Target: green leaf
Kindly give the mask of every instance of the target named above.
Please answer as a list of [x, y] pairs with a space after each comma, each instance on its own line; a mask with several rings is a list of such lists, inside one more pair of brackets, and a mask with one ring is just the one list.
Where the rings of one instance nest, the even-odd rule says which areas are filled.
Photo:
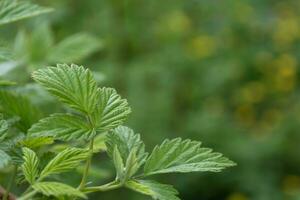
[[18, 40], [15, 41], [15, 55], [18, 60], [23, 59], [21, 60], [26, 60], [30, 64], [29, 68], [34, 69], [40, 68], [41, 63], [45, 63], [50, 50], [51, 50], [54, 41], [52, 33], [48, 23], [44, 21], [42, 23], [38, 21], [37, 20], [36, 24], [33, 29], [32, 34], [30, 34], [22, 36], [22, 32], [19, 32], [18, 36]]
[[0, 149], [0, 169], [5, 168], [10, 162], [11, 161], [11, 157], [4, 151]]
[[158, 200], [181, 200], [177, 197], [178, 193], [173, 187], [174, 186], [159, 183], [154, 181], [146, 180], [131, 180], [126, 183], [126, 187], [135, 191], [152, 197], [153, 199]]
[[26, 179], [30, 184], [34, 184], [38, 175], [39, 171], [38, 168], [39, 164], [39, 160], [35, 152], [28, 148], [24, 147], [23, 150], [23, 156], [24, 162], [21, 167], [23, 172]]
[[116, 145], [114, 148], [112, 159], [113, 159], [113, 161], [116, 171], [116, 175], [117, 173], [116, 177], [118, 180], [122, 180], [123, 182], [125, 174], [124, 175], [125, 171], [124, 169], [125, 169], [123, 160], [119, 151]]
[[126, 161], [124, 176], [124, 181], [125, 181], [129, 180], [132, 176], [136, 174], [140, 167], [144, 162], [145, 161], [145, 157], [144, 156], [142, 162], [137, 156], [137, 148], [135, 147], [130, 153]]
[[4, 140], [7, 134], [7, 133], [9, 126], [7, 121], [2, 119], [0, 121], [0, 142]]
[[91, 35], [83, 33], [79, 33], [74, 35], [73, 35], [65, 39], [58, 44], [52, 48], [49, 57], [49, 61], [51, 62], [58, 63], [56, 62], [64, 63], [68, 63], [80, 61], [102, 47], [103, 46], [101, 42], [95, 37]]
[[116, 165], [122, 161], [122, 165], [125, 165], [125, 168], [123, 167], [124, 172], [116, 171], [120, 174], [125, 174], [122, 176], [123, 180], [121, 181], [126, 181], [135, 174], [143, 163], [145, 162], [147, 155], [145, 151], [145, 145], [141, 140], [139, 134], [134, 134], [133, 130], [124, 126], [120, 126], [107, 134], [106, 147], [107, 145], [107, 151], [110, 157], [113, 159], [116, 169], [121, 168], [121, 167]]
[[24, 139], [24, 135], [22, 134], [18, 134], [20, 135], [15, 135], [14, 137], [8, 138], [1, 142], [0, 149], [6, 153], [6, 154], [10, 156], [12, 163], [15, 164], [19, 165], [23, 163], [23, 159], [22, 157], [23, 155], [22, 150], [20, 147], [20, 142]]
[[81, 161], [85, 160], [88, 156], [89, 155], [89, 151], [84, 149], [74, 148], [68, 148], [56, 155], [45, 167], [42, 171], [40, 175], [41, 180], [42, 179], [50, 175], [57, 174], [68, 171], [75, 168], [79, 165]]
[[42, 137], [29, 137], [25, 139], [20, 142], [22, 145], [22, 146], [34, 149], [35, 148], [40, 147], [46, 145], [52, 144], [54, 141], [55, 140], [51, 137], [44, 137], [40, 136]]
[[57, 67], [49, 67], [45, 69], [41, 69], [34, 72], [32, 76], [34, 80], [41, 84], [43, 86], [52, 94], [57, 97], [63, 102], [67, 104], [71, 107], [81, 112], [90, 114], [94, 112], [96, 108], [99, 97], [99, 93], [97, 90], [97, 86], [95, 81], [91, 73], [88, 69], [84, 69], [82, 66], [78, 66], [74, 64], [70, 66], [63, 64], [58, 64]]
[[183, 140], [178, 138], [171, 140], [165, 140], [160, 146], [156, 146], [146, 162], [144, 169], [145, 176], [156, 174], [168, 173], [177, 172], [185, 173], [190, 172], [202, 172], [206, 171], [215, 172], [219, 172], [226, 167], [230, 167], [236, 164], [230, 160], [219, 153], [212, 152], [212, 150], [208, 148], [200, 148], [201, 143], [196, 141], [187, 140]]
[[0, 25], [13, 22], [19, 20], [26, 18], [32, 17], [38, 15], [52, 11], [52, 9], [43, 7], [30, 3], [31, 2], [12, 0], [1, 0], [0, 3]]
[[66, 196], [73, 196], [82, 198], [86, 199], [86, 198], [85, 194], [84, 194], [78, 190], [68, 185], [62, 183], [56, 182], [39, 182], [33, 185], [34, 190], [35, 190], [47, 196], [53, 196], [57, 197]]
[[54, 138], [59, 140], [68, 141], [74, 139], [80, 139], [84, 138], [87, 139], [94, 135], [95, 131], [90, 127], [88, 125], [87, 121], [84, 119], [82, 117], [70, 114], [54, 114], [49, 117], [42, 119], [37, 123], [35, 124], [29, 129], [28, 134], [32, 137], [54, 137]]
[[113, 151], [115, 146], [117, 146], [121, 153], [122, 159], [126, 161], [131, 151], [136, 148], [137, 149], [137, 153], [140, 160], [144, 160], [147, 154], [145, 151], [145, 146], [141, 139], [139, 134], [135, 134], [133, 130], [125, 126], [119, 126], [107, 134], [106, 144], [108, 153], [112, 158]]
[[12, 92], [2, 90], [1, 92], [0, 90], [0, 102], [1, 110], [2, 112], [10, 117], [16, 117], [20, 118], [16, 125], [21, 131], [26, 132], [31, 126], [33, 124], [38, 121], [40, 117], [40, 113], [35, 106], [32, 105], [26, 97]]
[[95, 121], [97, 127], [97, 131], [102, 132], [104, 132], [112, 129], [117, 127], [123, 123], [131, 112], [131, 110], [126, 99], [122, 99], [120, 95], [118, 95], [115, 89], [111, 88], [105, 88], [105, 87], [98, 90], [100, 94], [100, 99], [99, 99], [96, 112], [94, 113], [93, 114], [92, 120]]

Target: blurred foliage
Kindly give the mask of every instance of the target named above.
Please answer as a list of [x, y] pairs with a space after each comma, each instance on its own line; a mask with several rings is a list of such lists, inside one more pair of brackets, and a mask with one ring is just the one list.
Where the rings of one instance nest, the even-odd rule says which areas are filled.
[[[239, 166], [217, 175], [201, 174], [186, 176], [168, 176], [180, 191], [183, 199], [190, 200], [200, 199], [205, 200], [264, 200], [268, 199], [279, 200], [284, 199], [291, 200], [300, 199], [300, 132], [299, 60], [300, 36], [300, 1], [288, 0], [247, 0], [241, 1], [201, 0], [179, 1], [181, 0], [150, 1], [128, 0], [91, 0], [87, 1], [65, 0], [43, 0], [38, 3], [56, 9], [52, 13], [1, 27], [0, 56], [0, 73], [4, 83], [17, 82], [17, 91], [27, 95], [39, 107], [47, 107], [50, 114], [62, 108], [58, 104], [30, 80], [30, 73], [34, 69], [61, 62], [74, 62], [89, 67], [98, 73], [99, 83], [114, 87], [128, 99], [133, 111], [129, 122], [130, 126], [141, 133], [144, 140], [151, 144], [160, 143], [164, 137], [173, 137], [191, 138], [199, 140], [236, 161]], [[146, 199], [146, 197], [121, 191], [117, 193], [99, 194], [92, 199], [119, 199], [121, 194], [126, 199]], [[99, 182], [97, 177], [109, 177], [113, 176], [107, 168], [111, 163], [103, 161], [93, 167], [94, 181]], [[78, 181], [78, 176], [66, 175], [69, 181]], [[10, 60], [2, 59], [9, 54]]]

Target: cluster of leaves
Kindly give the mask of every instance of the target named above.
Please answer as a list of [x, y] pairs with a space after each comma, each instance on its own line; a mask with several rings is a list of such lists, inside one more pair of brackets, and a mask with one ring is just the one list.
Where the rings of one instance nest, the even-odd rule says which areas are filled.
[[[139, 134], [135, 134], [133, 130], [122, 125], [131, 111], [127, 101], [120, 96], [113, 88], [99, 88], [91, 72], [83, 67], [75, 65], [58, 64], [57, 66], [38, 70], [33, 73], [32, 77], [50, 93], [55, 96], [62, 102], [71, 108], [71, 112], [53, 114], [34, 123], [22, 139], [18, 142], [23, 153], [21, 168], [24, 176], [30, 187], [21, 199], [28, 199], [38, 193], [48, 196], [62, 197], [71, 195], [76, 197], [85, 198], [87, 193], [116, 189], [120, 187], [126, 187], [138, 192], [151, 196], [155, 199], [163, 200], [178, 199], [177, 192], [172, 186], [163, 184], [147, 179], [150, 175], [169, 173], [203, 172], [205, 171], [218, 172], [227, 167], [234, 166], [233, 162], [219, 153], [214, 153], [211, 149], [202, 147], [200, 142], [179, 139], [166, 140], [160, 145], [156, 146], [150, 154], [145, 151], [145, 146]], [[105, 185], [99, 186], [86, 186], [92, 154], [97, 153], [94, 149], [94, 143], [95, 137], [104, 135], [107, 153], [115, 166], [116, 174], [115, 180]], [[68, 147], [47, 162], [46, 166], [41, 166], [38, 154], [39, 147], [48, 145], [55, 141], [69, 142], [82, 140], [90, 144], [89, 148]], [[54, 174], [58, 174], [76, 168], [84, 159], [87, 163], [82, 181], [77, 189], [63, 183], [51, 181], [44, 181]], [[2, 121], [2, 134], [5, 138], [7, 129], [6, 121]], [[3, 166], [8, 165], [8, 158], [5, 163], [1, 161]], [[10, 157], [4, 153], [2, 157]]]
[[[11, 163], [15, 165], [22, 163], [22, 155], [20, 147], [21, 147], [21, 142], [26, 142], [24, 134], [33, 123], [37, 121], [40, 116], [39, 111], [31, 104], [27, 98], [23, 96], [13, 92], [6, 90], [0, 90], [0, 101], [1, 109], [0, 107], [2, 113], [0, 123], [0, 169], [5, 167]], [[0, 0], [0, 25], [2, 25], [14, 22], [23, 19], [50, 12], [54, 9], [44, 7], [28, 2], [24, 1], [10, 0]], [[0, 55], [1, 59], [6, 59], [10, 57], [10, 53], [6, 49], [1, 47]], [[8, 81], [2, 80], [0, 84], [2, 86], [7, 86], [14, 85], [15, 83]], [[13, 131], [9, 131], [11, 127], [17, 128], [17, 132]], [[8, 119], [9, 120], [5, 120], [4, 117]], [[6, 68], [4, 65], [2, 68]], [[5, 197], [7, 199], [7, 193]]]
[[[46, 13], [50, 12], [54, 9], [44, 7], [24, 1], [10, 0], [1, 0], [0, 3], [0, 26], [17, 21], [23, 19]], [[12, 54], [13, 53], [8, 50], [8, 48], [0, 46], [0, 59], [2, 60], [6, 60], [10, 58], [11, 58]], [[7, 66], [2, 66], [2, 68], [7, 68]]]
[[13, 22], [22, 19], [30, 17], [53, 11], [51, 10], [53, 9], [49, 8], [41, 7], [41, 6], [24, 1], [10, 0], [1, 0], [0, 3], [0, 25], [1, 25]]
[[[159, 200], [179, 200], [178, 193], [171, 185], [167, 185], [148, 179], [149, 176], [157, 174], [174, 173], [201, 172], [207, 171], [218, 172], [227, 167], [236, 165], [220, 153], [214, 153], [211, 149], [201, 147], [201, 142], [180, 139], [166, 140], [161, 144], [155, 147], [151, 153], [147, 153], [143, 142], [139, 134], [135, 134], [133, 130], [122, 125], [131, 112], [127, 100], [122, 98], [113, 88], [99, 87], [90, 70], [78, 65], [57, 64], [57, 66], [38, 70], [32, 74], [33, 79], [42, 86], [50, 93], [70, 108], [67, 113], [57, 113], [41, 119], [40, 111], [25, 97], [8, 88], [3, 88], [0, 92], [0, 109], [3, 114], [0, 121], [0, 169], [9, 167], [13, 168], [11, 179], [3, 198], [4, 200], [8, 199], [10, 187], [14, 184], [17, 173], [19, 177], [18, 183], [22, 184], [26, 181], [29, 185], [26, 191], [20, 196], [19, 200], [36, 199], [48, 199], [54, 197], [59, 199], [78, 198], [87, 198], [87, 194], [93, 192], [102, 192], [119, 188], [125, 187]], [[97, 138], [104, 138], [106, 151], [115, 166], [116, 178], [112, 182], [99, 186], [87, 186], [87, 179], [90, 169], [92, 155], [98, 153], [94, 144]], [[1, 0], [0, 5], [0, 25], [51, 11], [51, 9], [41, 7], [31, 3], [12, 0]], [[75, 40], [81, 43], [90, 43], [94, 50], [98, 45], [94, 39], [87, 42], [86, 37], [77, 35], [55, 46], [50, 60], [54, 61], [68, 50], [67, 61], [79, 59], [93, 50], [82, 48], [78, 55], [72, 49]], [[58, 175], [76, 168], [80, 166], [82, 161], [86, 162], [81, 182], [77, 188], [61, 182], [52, 180], [54, 175]], [[44, 148], [57, 142], [64, 142], [67, 146], [60, 152], [48, 157], [48, 153], [53, 153]], [[84, 141], [85, 145], [89, 143], [89, 147], [85, 148], [79, 145], [73, 146], [80, 141]], [[10, 86], [11, 82], [4, 82], [2, 86]]]
[[[2, 61], [1, 66], [0, 75], [5, 75], [10, 72], [12, 72], [12, 78], [19, 78], [19, 76], [13, 74], [26, 69], [26, 71], [31, 72], [39, 66], [62, 62], [67, 63], [76, 62], [80, 61], [96, 51], [102, 48], [103, 44], [98, 38], [90, 34], [83, 32], [77, 33], [64, 38], [60, 41], [56, 42], [53, 34], [48, 23], [41, 23], [40, 21], [36, 21], [34, 28], [31, 28], [30, 32], [25, 29], [21, 28], [18, 32], [12, 45], [9, 45], [2, 41], [1, 40], [0, 53], [0, 60]], [[0, 0], [0, 25], [14, 22], [18, 20], [46, 13], [53, 11], [53, 9], [40, 6], [26, 1], [8, 0]], [[27, 80], [25, 75], [24, 79]]]

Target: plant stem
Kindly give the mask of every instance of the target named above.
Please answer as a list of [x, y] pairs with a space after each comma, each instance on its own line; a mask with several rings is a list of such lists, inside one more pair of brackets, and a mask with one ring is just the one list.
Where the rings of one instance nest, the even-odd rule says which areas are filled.
[[6, 191], [3, 197], [3, 200], [8, 200], [8, 199], [12, 185], [13, 185], [16, 177], [18, 167], [17, 169], [17, 166], [14, 165], [13, 168], [13, 172], [9, 182], [7, 186]]
[[88, 187], [84, 189], [83, 190], [84, 193], [101, 192], [104, 192], [112, 190], [117, 189], [123, 186], [120, 182], [117, 182], [116, 181], [100, 186]]
[[20, 200], [27, 200], [31, 199], [31, 197], [35, 195], [37, 192], [38, 191], [33, 191], [17, 199]]
[[94, 138], [92, 138], [90, 142], [90, 144], [89, 148], [90, 154], [88, 158], [87, 159], [84, 172], [82, 178], [81, 182], [78, 188], [79, 190], [83, 190], [85, 187], [87, 180], [89, 171], [91, 164], [91, 162], [93, 154]]

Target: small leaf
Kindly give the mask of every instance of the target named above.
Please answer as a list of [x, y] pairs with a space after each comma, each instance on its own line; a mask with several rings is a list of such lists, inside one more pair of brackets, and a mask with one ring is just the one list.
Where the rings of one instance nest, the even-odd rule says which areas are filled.
[[59, 140], [68, 141], [76, 139], [81, 139], [83, 138], [88, 139], [93, 136], [94, 136], [95, 132], [90, 126], [89, 128], [87, 121], [81, 117], [76, 115], [68, 114], [54, 114], [49, 117], [42, 119], [37, 123], [35, 124], [29, 129], [28, 134], [32, 137], [54, 137], [54, 138]]
[[173, 187], [174, 186], [162, 184], [154, 181], [146, 180], [131, 180], [126, 183], [126, 187], [135, 191], [152, 197], [153, 199], [158, 200], [181, 200], [177, 197], [178, 193]]
[[68, 185], [62, 183], [56, 182], [39, 182], [33, 185], [34, 190], [35, 190], [47, 196], [53, 196], [57, 197], [66, 196], [71, 196], [78, 197], [86, 199], [86, 198], [85, 194], [84, 194], [78, 190]]
[[38, 15], [52, 11], [52, 9], [39, 6], [35, 4], [33, 4], [29, 2], [24, 1], [8, 0], [1, 0], [0, 3], [0, 25], [13, 22], [19, 20], [26, 18], [32, 17]]
[[125, 126], [119, 126], [107, 134], [106, 147], [107, 145], [107, 151], [110, 156], [112, 155], [114, 148], [116, 145], [121, 153], [122, 159], [126, 161], [129, 156], [130, 152], [134, 149], [136, 149], [136, 152], [137, 156], [141, 161], [144, 160], [147, 155], [145, 151], [145, 146], [142, 140], [141, 139], [139, 134], [135, 134], [133, 130]]
[[89, 55], [102, 47], [102, 44], [98, 39], [91, 35], [83, 33], [80, 33], [73, 35], [65, 39], [52, 48], [49, 57], [49, 61], [55, 63], [60, 62], [68, 63], [80, 61]]
[[91, 73], [88, 69], [84, 69], [82, 66], [78, 66], [74, 64], [70, 66], [63, 64], [58, 64], [57, 67], [49, 67], [45, 69], [41, 69], [34, 72], [32, 76], [34, 80], [41, 84], [44, 87], [52, 94], [57, 97], [63, 102], [67, 104], [71, 107], [77, 110], [86, 114], [90, 114], [94, 112], [96, 108], [99, 97], [99, 93], [97, 90], [97, 86], [95, 81]]
[[0, 148], [0, 169], [4, 168], [10, 163], [11, 159], [11, 157], [6, 153], [2, 150]]
[[26, 179], [30, 184], [34, 184], [39, 172], [38, 169], [39, 164], [39, 160], [35, 152], [30, 149], [25, 147], [24, 149], [23, 147], [23, 156], [24, 162], [21, 167], [23, 172]]
[[102, 132], [104, 132], [112, 129], [115, 128], [123, 123], [131, 112], [131, 110], [126, 99], [122, 99], [120, 95], [118, 95], [115, 89], [111, 88], [102, 88], [98, 90], [100, 94], [100, 97], [98, 101], [97, 109], [93, 114], [92, 120], [95, 121], [97, 127], [97, 131]]
[[[115, 158], [116, 148], [120, 154], [123, 165], [125, 161], [126, 163], [124, 171], [125, 175], [124, 176], [124, 181], [128, 180], [131, 177], [137, 172], [141, 165], [145, 162], [147, 155], [145, 151], [145, 146], [143, 142], [141, 141], [140, 136], [139, 134], [134, 134], [133, 130], [127, 127], [123, 126], [120, 126], [107, 134], [107, 142], [106, 140], [107, 151], [110, 156], [113, 160], [117, 159]], [[118, 167], [117, 165], [116, 168]]]
[[42, 179], [50, 175], [65, 172], [75, 168], [79, 165], [81, 161], [85, 160], [88, 156], [89, 154], [88, 150], [81, 149], [77, 148], [68, 148], [56, 155], [45, 167], [42, 171], [40, 175], [40, 179]]
[[156, 174], [168, 173], [177, 172], [185, 173], [190, 172], [202, 172], [206, 171], [215, 172], [220, 172], [222, 169], [233, 166], [236, 164], [230, 160], [219, 153], [212, 152], [212, 150], [208, 148], [200, 148], [201, 143], [196, 141], [186, 140], [181, 141], [180, 137], [172, 140], [165, 140], [160, 146], [156, 146], [146, 162], [144, 169], [145, 176]]

